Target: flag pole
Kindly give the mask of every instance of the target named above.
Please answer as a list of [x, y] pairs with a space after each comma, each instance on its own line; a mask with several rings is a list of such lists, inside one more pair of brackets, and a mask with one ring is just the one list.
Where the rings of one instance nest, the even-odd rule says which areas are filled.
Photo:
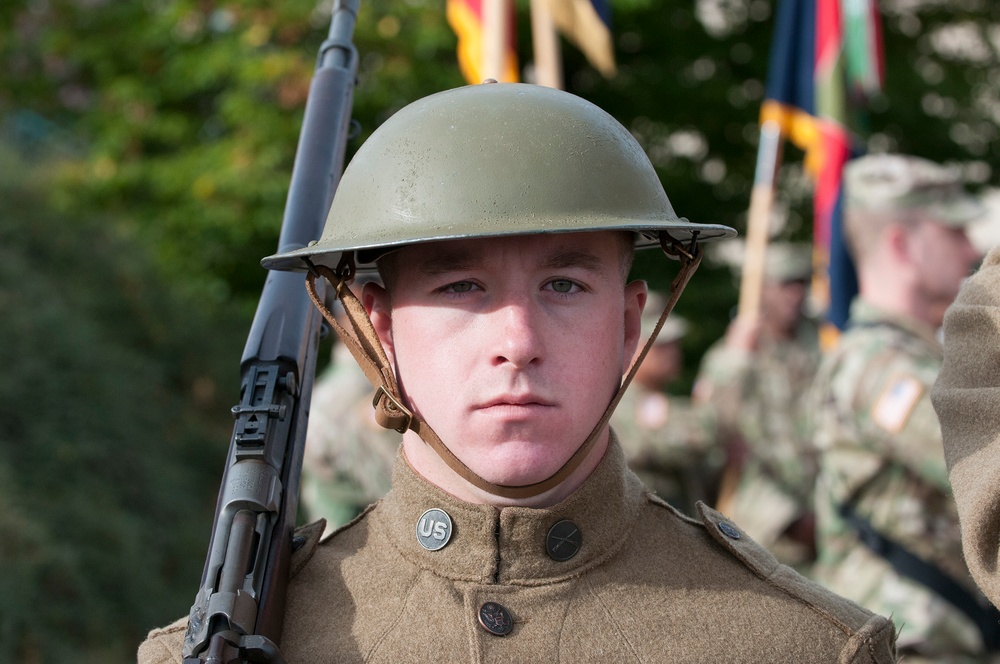
[[483, 0], [482, 8], [483, 26], [483, 70], [482, 75], [485, 80], [490, 78], [503, 82], [504, 62], [504, 47], [507, 30], [505, 25], [507, 18], [506, 5], [508, 0]]
[[545, 0], [531, 0], [531, 23], [535, 71], [535, 82], [540, 85], [558, 89], [563, 89], [562, 63], [560, 49], [555, 25]]
[[776, 176], [781, 157], [781, 129], [775, 120], [767, 120], [761, 125], [756, 167], [748, 215], [747, 230], [738, 308], [738, 316], [753, 318], [759, 315], [765, 268], [765, 261], [769, 238], [769, 224], [773, 201]]
[[[773, 120], [766, 120], [761, 126], [754, 180], [748, 214], [747, 230], [738, 306], [738, 317], [745, 319], [756, 319], [760, 314], [761, 293], [764, 279], [766, 254], [769, 238], [769, 221], [773, 204], [775, 183], [782, 150], [782, 137], [779, 123]], [[715, 509], [725, 514], [732, 514], [732, 505], [742, 474], [742, 465], [731, 462], [726, 464], [721, 477], [715, 505]]]

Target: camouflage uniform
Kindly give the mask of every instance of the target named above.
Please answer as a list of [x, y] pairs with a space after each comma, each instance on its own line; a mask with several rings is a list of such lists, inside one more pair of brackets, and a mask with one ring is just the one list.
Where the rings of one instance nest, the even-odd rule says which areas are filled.
[[806, 321], [794, 340], [784, 341], [762, 338], [757, 351], [751, 354], [725, 347], [721, 340], [710, 348], [700, 366], [695, 391], [697, 400], [712, 403], [727, 431], [737, 432], [745, 441], [749, 451], [727, 514], [760, 543], [774, 552], [782, 561], [800, 568], [807, 562], [810, 553], [801, 544], [785, 536], [786, 529], [798, 519], [811, 512], [816, 465], [814, 452], [806, 440], [801, 401], [813, 378], [818, 356], [816, 327]]
[[375, 420], [371, 400], [374, 390], [344, 344], [335, 345], [333, 365], [316, 381], [313, 393], [302, 472], [301, 501], [309, 520], [326, 519], [328, 531], [347, 523], [361, 512], [366, 506], [382, 497], [390, 489], [391, 469], [402, 434], [380, 427]]
[[849, 329], [843, 334], [837, 347], [823, 358], [810, 399], [810, 412], [815, 415], [815, 441], [822, 457], [816, 497], [819, 555], [813, 574], [828, 588], [884, 615], [891, 615], [900, 629], [899, 646], [912, 647], [933, 658], [949, 653], [978, 653], [981, 649], [980, 637], [974, 624], [962, 613], [926, 587], [895, 572], [890, 563], [860, 542], [858, 533], [840, 511], [845, 504], [885, 536], [972, 587], [961, 554], [957, 515], [950, 493], [942, 451], [940, 431], [928, 394], [941, 366], [942, 350], [934, 331], [918, 321], [891, 315], [857, 299], [852, 305]]
[[613, 428], [620, 437], [629, 465], [649, 487], [661, 497], [688, 514], [693, 514], [697, 501], [712, 502], [716, 481], [724, 460], [721, 449], [716, 443], [715, 415], [711, 409], [692, 404], [690, 399], [649, 390], [634, 383], [624, 394], [611, 420]]
[[[654, 379], [641, 380], [639, 373], [622, 397], [611, 419], [611, 424], [621, 438], [629, 466], [658, 495], [688, 514], [694, 514], [697, 501], [713, 502], [719, 473], [725, 460], [722, 449], [716, 444], [717, 432], [715, 413], [710, 407], [693, 404], [690, 398], [666, 393], [657, 387], [666, 387], [681, 370], [683, 361], [679, 346], [687, 330], [687, 320], [672, 314], [664, 323], [651, 350], [666, 344], [679, 344], [668, 374], [657, 373]], [[641, 344], [651, 336], [667, 301], [663, 296], [651, 291], [648, 295], [641, 322]]]
[[[811, 519], [816, 464], [814, 451], [807, 438], [802, 408], [803, 396], [812, 382], [819, 357], [817, 328], [810, 319], [802, 319], [792, 340], [777, 340], [763, 333], [753, 353], [727, 346], [724, 339], [712, 345], [702, 360], [694, 388], [695, 399], [700, 403], [710, 403], [718, 414], [720, 429], [724, 437], [738, 436], [748, 449], [730, 500], [720, 507], [760, 543], [771, 550], [783, 562], [804, 571], [812, 557], [812, 547], [788, 535], [788, 528], [801, 519]], [[780, 281], [807, 280], [812, 271], [809, 248], [786, 244], [775, 244], [767, 250], [766, 279]]]
[[[933, 661], [985, 661], [983, 638], [975, 622], [958, 606], [964, 602], [982, 609], [987, 603], [978, 595], [962, 556], [959, 523], [943, 457], [941, 431], [928, 393], [942, 366], [943, 352], [935, 327], [941, 323], [933, 308], [947, 303], [947, 291], [961, 280], [962, 263], [972, 263], [975, 255], [964, 233], [953, 233], [983, 214], [983, 204], [963, 191], [957, 174], [926, 160], [902, 155], [873, 155], [852, 161], [845, 170], [845, 228], [859, 264], [860, 296], [852, 305], [848, 326], [837, 347], [823, 358], [810, 402], [821, 465], [816, 494], [819, 554], [814, 576], [830, 588], [868, 607], [892, 616], [900, 629], [898, 645], [909, 661], [924, 658]], [[927, 283], [912, 284], [906, 274], [899, 283], [882, 283], [898, 270], [919, 270]], [[925, 228], [937, 228], [939, 246], [926, 248], [921, 239]], [[912, 240], [906, 253], [895, 251], [902, 239]], [[996, 623], [997, 618], [980, 611], [983, 624]], [[934, 262], [925, 257], [932, 250], [945, 257]]]

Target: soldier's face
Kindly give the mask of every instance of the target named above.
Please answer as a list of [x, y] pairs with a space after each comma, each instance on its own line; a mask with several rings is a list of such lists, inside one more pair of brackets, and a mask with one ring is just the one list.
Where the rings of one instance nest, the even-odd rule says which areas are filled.
[[776, 326], [785, 331], [793, 331], [803, 317], [803, 308], [808, 291], [808, 283], [804, 280], [779, 281], [775, 280], [765, 280], [762, 290], [762, 315], [772, 320]]
[[612, 398], [636, 346], [646, 289], [642, 281], [624, 285], [620, 236], [611, 232], [593, 232], [450, 241], [411, 246], [396, 253], [389, 293], [376, 286], [365, 287], [364, 303], [395, 367], [407, 404], [423, 417], [458, 458], [480, 476], [494, 483], [522, 485], [544, 480], [560, 468], [587, 437]]
[[929, 311], [929, 322], [939, 326], [943, 319], [944, 311], [956, 297], [964, 279], [969, 276], [981, 256], [971, 243], [964, 229], [947, 226], [932, 220], [926, 220], [919, 223], [909, 236], [910, 255], [916, 268], [917, 290], [925, 308]]
[[649, 389], [659, 390], [664, 388], [679, 377], [683, 370], [683, 355], [681, 346], [679, 341], [656, 343], [651, 346], [644, 360], [637, 370], [634, 378], [635, 382]]

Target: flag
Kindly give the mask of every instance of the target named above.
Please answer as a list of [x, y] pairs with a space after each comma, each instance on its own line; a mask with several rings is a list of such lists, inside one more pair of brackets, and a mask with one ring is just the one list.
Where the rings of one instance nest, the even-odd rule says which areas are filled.
[[588, 61], [603, 75], [609, 78], [615, 74], [616, 68], [612, 38], [610, 5], [608, 0], [547, 0], [547, 6], [557, 29], [584, 54]]
[[484, 18], [484, 5], [491, 0], [447, 0], [446, 9], [446, 19], [458, 37], [457, 54], [460, 70], [468, 84], [479, 84], [491, 76], [501, 82], [515, 82], [519, 81], [516, 48], [515, 14], [513, 2], [508, 0], [494, 0], [503, 2], [507, 20], [503, 22], [506, 34], [497, 36], [503, 46], [501, 69], [499, 73], [487, 73], [486, 55], [485, 51], [486, 29]]
[[761, 121], [775, 120], [786, 137], [805, 152], [805, 169], [814, 182], [814, 246], [818, 273], [827, 277], [819, 295], [826, 300], [828, 321], [841, 330], [846, 322], [850, 301], [857, 292], [856, 274], [842, 237], [841, 222], [842, 171], [847, 161], [863, 151], [855, 138], [864, 128], [864, 110], [869, 97], [881, 89], [884, 69], [876, 0], [781, 0], [778, 6]]

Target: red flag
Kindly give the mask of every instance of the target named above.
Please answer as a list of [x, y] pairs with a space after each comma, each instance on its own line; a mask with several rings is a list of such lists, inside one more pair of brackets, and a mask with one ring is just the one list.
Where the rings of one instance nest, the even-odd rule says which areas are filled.
[[501, 69], [497, 72], [488, 72], [485, 53], [486, 28], [484, 21], [484, 0], [447, 0], [446, 15], [448, 22], [458, 37], [457, 55], [460, 69], [466, 81], [471, 84], [481, 84], [485, 78], [493, 77], [502, 82], [515, 82], [519, 81], [516, 48], [515, 16], [513, 3], [507, 0], [503, 0], [506, 20], [502, 22], [505, 34], [497, 36], [503, 45]]
[[828, 319], [840, 328], [846, 320], [849, 303], [857, 289], [854, 270], [840, 231], [840, 208], [843, 167], [847, 160], [862, 150], [855, 138], [868, 96], [881, 88], [883, 69], [880, 33], [876, 0], [782, 0], [778, 6], [765, 99], [760, 121], [777, 120], [784, 134], [806, 153], [805, 166], [815, 183], [814, 204], [814, 243], [818, 260], [830, 275], [826, 293], [829, 303]]

